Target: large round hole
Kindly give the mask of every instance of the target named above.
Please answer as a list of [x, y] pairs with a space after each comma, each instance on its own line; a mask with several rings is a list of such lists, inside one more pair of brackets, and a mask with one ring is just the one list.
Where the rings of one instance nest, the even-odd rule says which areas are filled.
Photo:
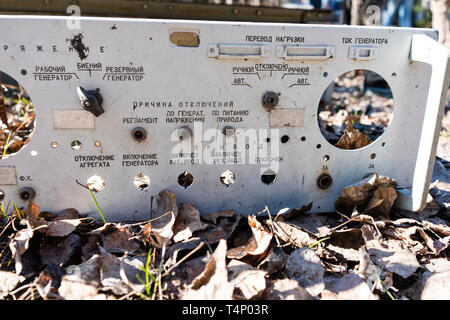
[[269, 169], [270, 170], [266, 170], [261, 176], [261, 180], [263, 183], [268, 185], [273, 183], [276, 181], [277, 177], [277, 175], [273, 171]]
[[184, 188], [187, 188], [193, 184], [194, 180], [193, 175], [190, 173], [186, 171], [184, 172], [178, 176], [178, 184]]
[[5, 197], [5, 193], [1, 190], [0, 191], [0, 201], [3, 201]]
[[220, 177], [220, 181], [224, 186], [228, 187], [234, 183], [235, 181], [235, 176], [233, 172], [229, 170], [227, 170], [221, 174]]
[[142, 173], [141, 173], [137, 175], [136, 175], [133, 180], [133, 184], [139, 189], [143, 191], [147, 189], [150, 185], [150, 178], [146, 175]]
[[378, 74], [374, 72], [366, 70], [355, 70], [344, 73], [330, 84], [322, 95], [319, 105], [318, 114], [318, 122], [321, 131], [326, 140], [336, 147], [349, 150], [361, 148], [370, 144], [383, 134], [390, 122], [392, 118], [394, 104], [392, 92], [388, 84], [384, 78]]
[[80, 142], [81, 141], [75, 140], [71, 142], [71, 145], [72, 149], [77, 150], [81, 149], [82, 145], [82, 143]]
[[87, 183], [88, 188], [94, 191], [98, 192], [102, 191], [105, 187], [105, 183], [103, 178], [97, 175], [95, 175], [88, 178]]
[[0, 160], [4, 159], [21, 151], [24, 146], [27, 145], [32, 137], [35, 127], [35, 108], [29, 95], [19, 82], [7, 74], [0, 71]]

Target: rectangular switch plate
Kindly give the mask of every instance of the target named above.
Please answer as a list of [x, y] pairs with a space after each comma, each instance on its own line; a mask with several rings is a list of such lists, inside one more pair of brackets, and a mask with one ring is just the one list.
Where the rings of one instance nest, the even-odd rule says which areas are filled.
[[[268, 23], [219, 22], [109, 18], [80, 18], [78, 30], [65, 17], [31, 16], [0, 16], [0, 69], [20, 82], [29, 94], [36, 108], [36, 129], [31, 140], [21, 152], [0, 161], [0, 189], [5, 195], [3, 202], [14, 201], [20, 206], [27, 204], [18, 197], [20, 188], [31, 187], [36, 191], [35, 201], [41, 209], [55, 212], [70, 207], [97, 217], [97, 209], [88, 191], [79, 184], [86, 185], [89, 177], [97, 175], [104, 179], [105, 188], [96, 194], [96, 199], [108, 220], [141, 220], [150, 216], [150, 197], [165, 189], [173, 190], [181, 203], [193, 203], [202, 213], [231, 209], [246, 214], [254, 214], [268, 205], [273, 213], [284, 207], [299, 207], [313, 201], [313, 213], [334, 211], [334, 202], [343, 187], [356, 182], [373, 172], [396, 178], [401, 191], [397, 206], [418, 211], [423, 207], [430, 178], [444, 103], [443, 93], [448, 83], [448, 53], [436, 43], [437, 32], [427, 29], [309, 25]], [[328, 143], [319, 130], [317, 116], [320, 97], [331, 81], [343, 73], [355, 69], [365, 69], [377, 72], [386, 79], [392, 90], [395, 101], [393, 119], [384, 134], [370, 145], [358, 150], [341, 150]], [[82, 108], [76, 90], [78, 86], [91, 90], [100, 89], [104, 113], [96, 118]], [[262, 95], [268, 91], [280, 93], [274, 115], [261, 105]], [[376, 55], [364, 60], [349, 58], [349, 50], [354, 47], [373, 48]], [[317, 177], [326, 170], [334, 181], [326, 191], [317, 187]], [[170, 42], [170, 32], [196, 32], [199, 44], [195, 35]], [[260, 178], [265, 171], [276, 175], [275, 181], [267, 186]], [[150, 185], [143, 192], [134, 185], [136, 175], [138, 180]], [[186, 172], [192, 175], [193, 183], [185, 189], [177, 182], [190, 183]], [[226, 187], [230, 172], [234, 175], [234, 183]], [[290, 138], [286, 144], [278, 142], [285, 134]]]

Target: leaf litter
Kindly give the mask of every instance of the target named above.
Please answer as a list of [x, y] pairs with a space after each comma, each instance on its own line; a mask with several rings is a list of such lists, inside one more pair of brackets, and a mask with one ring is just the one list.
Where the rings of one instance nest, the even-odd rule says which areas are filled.
[[0, 290], [2, 299], [238, 299], [432, 299], [449, 289], [448, 274], [450, 270], [449, 251], [450, 228], [448, 211], [431, 197], [422, 220], [418, 214], [394, 208], [396, 184], [393, 179], [375, 174], [343, 189], [336, 202], [336, 212], [327, 214], [310, 214], [311, 204], [299, 205], [299, 209], [282, 209], [274, 217], [267, 208], [261, 212], [247, 215], [228, 210], [210, 213], [200, 213], [194, 204], [178, 204], [175, 194], [168, 190], [161, 191], [157, 198], [157, 206], [150, 220], [139, 223], [104, 223], [82, 216], [74, 209], [68, 209], [56, 214], [39, 211], [39, 207], [30, 200], [26, 208], [19, 210], [20, 217], [11, 213], [4, 222]]

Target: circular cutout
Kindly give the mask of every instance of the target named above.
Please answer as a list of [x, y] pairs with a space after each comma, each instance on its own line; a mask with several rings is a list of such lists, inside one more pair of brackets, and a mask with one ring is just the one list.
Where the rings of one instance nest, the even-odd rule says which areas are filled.
[[322, 189], [327, 189], [331, 186], [333, 181], [332, 177], [328, 174], [327, 173], [323, 173], [318, 177], [317, 182], [318, 187]]
[[281, 137], [281, 141], [283, 144], [288, 142], [289, 140], [289, 136], [288, 135], [284, 135]]
[[51, 147], [53, 148], [57, 148], [58, 147], [58, 143], [56, 142], [51, 142]]
[[323, 158], [323, 161], [327, 161], [331, 158], [330, 157], [329, 155], [325, 155]]
[[5, 159], [12, 155], [19, 153], [30, 141], [34, 132], [36, 115], [35, 114], [35, 108], [29, 95], [19, 82], [12, 77], [5, 73], [0, 71], [0, 156], [0, 160]]
[[277, 175], [273, 171], [269, 169], [270, 170], [266, 170], [261, 176], [261, 181], [265, 184], [269, 185], [275, 182], [277, 178]]
[[318, 111], [318, 123], [322, 134], [329, 143], [341, 149], [350, 150], [359, 149], [370, 144], [381, 136], [391, 121], [393, 113], [394, 103], [392, 92], [388, 84], [384, 78], [377, 73], [367, 70], [354, 70], [343, 74], [332, 82], [327, 88], [323, 94], [320, 101]]
[[100, 141], [95, 141], [95, 146], [97, 147], [101, 147], [101, 145], [102, 145]]
[[322, 148], [321, 147], [321, 144], [317, 144], [316, 147], [318, 149]]
[[147, 134], [145, 129], [141, 127], [137, 127], [132, 130], [132, 135], [133, 139], [139, 142], [144, 141], [146, 138]]
[[146, 175], [142, 173], [139, 173], [139, 174], [135, 176], [133, 180], [133, 184], [139, 189], [143, 191], [147, 189], [150, 185], [150, 178]]
[[234, 183], [235, 181], [235, 176], [233, 172], [229, 170], [227, 170], [221, 174], [220, 177], [220, 181], [224, 186], [228, 187]]
[[305, 135], [304, 137], [303, 135], [301, 138], [301, 141], [305, 141], [306, 139]]
[[75, 140], [71, 142], [71, 145], [72, 149], [77, 150], [81, 149], [82, 145], [82, 143], [80, 142], [81, 141]]
[[372, 160], [376, 158], [376, 153], [372, 153], [370, 156], [370, 160], [371, 158]]
[[186, 171], [183, 172], [183, 173], [178, 176], [178, 184], [184, 188], [186, 189], [187, 188], [193, 184], [194, 180], [193, 175], [190, 173]]
[[97, 175], [96, 175], [89, 177], [87, 180], [87, 184], [88, 188], [94, 191], [98, 192], [102, 191], [105, 187], [105, 183], [103, 178]]
[[3, 201], [5, 198], [5, 194], [1, 189], [0, 191], [0, 201]]

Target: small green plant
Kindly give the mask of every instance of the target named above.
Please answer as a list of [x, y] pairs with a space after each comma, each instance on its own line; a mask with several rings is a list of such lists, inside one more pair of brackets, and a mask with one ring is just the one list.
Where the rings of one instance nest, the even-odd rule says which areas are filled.
[[396, 299], [384, 285], [383, 281], [382, 281], [378, 275], [379, 274], [375, 274], [375, 275], [377, 279], [384, 289], [387, 294], [391, 300], [396, 300]]
[[322, 242], [330, 239], [330, 237], [327, 237], [320, 239], [317, 241], [313, 243], [308, 247], [311, 248], [312, 248]]
[[100, 208], [96, 199], [91, 189], [89, 187], [88, 189], [94, 201], [98, 211], [102, 218], [105, 225], [107, 223]]
[[22, 221], [21, 213], [20, 212], [15, 203], [14, 201], [13, 204], [13, 205], [16, 211], [20, 221]]
[[8, 136], [6, 143], [4, 146], [3, 154], [2, 159], [5, 159], [7, 148], [8, 150], [8, 145], [12, 134], [13, 132], [11, 131]]
[[151, 253], [152, 251], [153, 250], [149, 249], [146, 261], [145, 269], [144, 267], [140, 267], [140, 268], [144, 273], [145, 271], [145, 281], [138, 275], [140, 274], [136, 274], [136, 277], [144, 286], [146, 293], [147, 296], [151, 296], [151, 292], [150, 288], [152, 283], [150, 282], [150, 278], [152, 279], [155, 284], [155, 290], [157, 286], [157, 281], [153, 274], [151, 274], [149, 269]]

